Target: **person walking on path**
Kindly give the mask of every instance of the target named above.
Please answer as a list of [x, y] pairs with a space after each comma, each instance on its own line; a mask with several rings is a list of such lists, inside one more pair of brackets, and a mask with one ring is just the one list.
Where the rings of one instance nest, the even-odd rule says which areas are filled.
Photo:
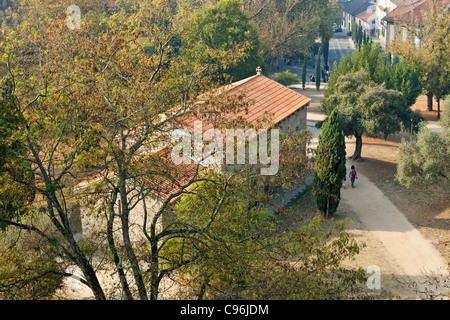
[[353, 189], [354, 187], [354, 183], [356, 178], [357, 180], [357, 174], [354, 164], [353, 166], [352, 164], [350, 173], [349, 175], [351, 179], [351, 185]]

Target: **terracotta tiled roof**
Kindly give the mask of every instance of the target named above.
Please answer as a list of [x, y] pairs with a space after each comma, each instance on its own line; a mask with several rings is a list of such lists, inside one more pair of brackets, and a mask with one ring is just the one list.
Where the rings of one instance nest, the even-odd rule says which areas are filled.
[[[198, 165], [191, 161], [187, 165], [182, 163], [177, 165], [171, 160], [171, 149], [166, 147], [150, 155], [147, 155], [138, 161], [134, 169], [137, 173], [144, 173], [149, 170], [155, 173], [133, 179], [136, 183], [149, 189], [152, 194], [163, 200], [168, 199], [171, 195], [180, 191], [184, 185], [188, 183], [195, 178], [197, 179], [200, 171], [205, 168], [200, 165]], [[173, 200], [177, 198], [176, 196]]]
[[372, 10], [368, 7], [366, 10], [356, 15], [356, 17], [363, 21], [371, 23], [375, 18], [375, 9]]
[[283, 120], [294, 112], [308, 104], [311, 100], [311, 99], [272, 80], [262, 75], [257, 75], [235, 83], [234, 85], [229, 91], [230, 93], [234, 93], [243, 88], [247, 89], [247, 97], [255, 103], [249, 107], [247, 118], [247, 121], [254, 122], [266, 112], [270, 112], [274, 116], [273, 120], [275, 124]]
[[[430, 0], [420, 0], [411, 4], [397, 7], [397, 8], [383, 18], [382, 20], [389, 22], [395, 22], [413, 24], [419, 25], [423, 25], [424, 21], [424, 13], [430, 10]], [[445, 4], [450, 5], [450, 0], [442, 0]]]
[[[275, 125], [283, 120], [296, 111], [305, 106], [311, 101], [311, 99], [268, 78], [262, 75], [256, 75], [231, 84], [223, 88], [229, 94], [238, 94], [241, 90], [245, 90], [246, 97], [250, 103], [247, 112], [242, 112], [229, 117], [236, 118], [241, 117], [246, 121], [255, 125], [265, 116], [270, 115], [270, 121]], [[193, 132], [193, 122], [199, 118], [191, 118], [180, 125], [187, 130]], [[203, 129], [206, 130], [211, 126], [203, 125]]]
[[99, 182], [106, 178], [110, 179], [114, 177], [115, 173], [105, 169], [98, 173], [85, 179], [86, 180], [81, 181], [74, 186], [73, 189], [75, 191], [82, 189], [91, 185]]
[[400, 6], [391, 11], [389, 14], [385, 16], [382, 20], [390, 22], [415, 23], [419, 25], [422, 21], [422, 13], [423, 5], [427, 2], [424, 0], [419, 0], [412, 4]]
[[392, 2], [398, 6], [401, 6], [410, 5], [414, 3], [418, 2], [418, 0], [391, 0]]
[[[171, 159], [171, 149], [167, 147], [148, 154], [144, 154], [133, 162], [133, 167], [132, 172], [129, 172], [132, 181], [138, 185], [144, 186], [155, 196], [162, 200], [168, 199], [170, 195], [177, 193], [183, 185], [187, 184], [191, 179], [196, 178], [196, 175], [206, 167], [200, 165], [197, 169], [197, 164], [190, 160], [188, 165], [183, 163], [176, 165]], [[115, 172], [103, 170], [103, 171], [77, 184], [73, 189], [77, 191], [84, 188], [103, 181], [104, 178], [115, 179]], [[151, 173], [145, 173], [151, 171]], [[179, 197], [175, 197], [174, 200]]]

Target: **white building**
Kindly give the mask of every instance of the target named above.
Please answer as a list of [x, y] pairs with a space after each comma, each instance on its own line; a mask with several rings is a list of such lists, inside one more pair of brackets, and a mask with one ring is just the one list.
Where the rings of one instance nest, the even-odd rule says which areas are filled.
[[384, 18], [392, 12], [396, 11], [398, 13], [409, 9], [413, 6], [425, 0], [351, 0], [349, 1], [343, 2], [343, 17], [342, 28], [348, 32], [352, 30], [352, 24], [355, 23], [362, 27], [366, 31], [366, 35], [368, 35], [385, 47], [388, 43], [387, 37], [389, 32], [388, 28], [392, 28], [389, 22], [392, 20], [387, 20]]
[[[386, 30], [386, 35], [384, 45], [387, 46], [392, 42], [401, 37], [402, 40], [413, 40], [416, 46], [420, 43], [416, 35], [423, 26], [426, 13], [431, 10], [431, 0], [419, 0], [410, 4], [399, 6], [386, 15], [382, 20], [382, 22]], [[441, 0], [442, 7], [445, 10], [450, 7], [450, 0]]]

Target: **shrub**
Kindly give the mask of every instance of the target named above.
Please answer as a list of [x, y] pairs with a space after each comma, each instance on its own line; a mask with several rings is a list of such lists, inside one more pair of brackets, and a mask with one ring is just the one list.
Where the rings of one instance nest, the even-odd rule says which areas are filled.
[[285, 86], [289, 86], [288, 85], [300, 83], [300, 82], [296, 74], [291, 73], [289, 70], [287, 70], [281, 73], [275, 73], [275, 81]]
[[446, 97], [444, 101], [444, 109], [441, 116], [440, 123], [444, 128], [450, 128], [450, 95], [446, 96]]
[[399, 149], [399, 163], [397, 167], [397, 171], [396, 178], [399, 183], [408, 188], [415, 186], [419, 186], [442, 181], [448, 181], [450, 169], [450, 131], [445, 129], [439, 134], [431, 131], [422, 124], [417, 137], [417, 141], [410, 142], [403, 140]]

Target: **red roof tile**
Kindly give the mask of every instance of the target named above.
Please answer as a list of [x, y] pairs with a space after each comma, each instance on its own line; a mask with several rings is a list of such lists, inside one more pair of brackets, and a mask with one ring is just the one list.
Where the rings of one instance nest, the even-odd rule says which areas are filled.
[[399, 6], [393, 10], [387, 15], [382, 20], [393, 22], [413, 23], [417, 24], [421, 24], [422, 17], [421, 10], [416, 10], [416, 8], [420, 7], [427, 1], [423, 0], [416, 2], [412, 4]]
[[398, 7], [401, 6], [410, 5], [419, 1], [420, 0], [393, 0], [393, 1]]
[[[143, 155], [133, 161], [133, 167], [129, 174], [131, 178], [136, 184], [146, 188], [155, 196], [163, 200], [168, 199], [171, 195], [180, 191], [182, 187], [195, 178], [198, 179], [197, 174], [205, 168], [190, 161], [186, 164], [182, 163], [177, 165], [171, 160], [171, 152], [170, 148], [166, 147], [157, 151]], [[76, 191], [102, 181], [106, 178], [113, 179], [116, 172], [104, 170], [103, 171], [79, 183], [74, 187], [74, 191]], [[172, 201], [178, 198], [176, 196]]]
[[172, 195], [185, 189], [182, 187], [194, 179], [198, 179], [198, 174], [202, 169], [203, 167], [194, 163], [193, 161], [189, 161], [190, 164], [174, 164], [171, 160], [171, 149], [166, 147], [150, 155], [145, 155], [139, 162], [133, 170], [139, 173], [144, 173], [150, 169], [155, 174], [143, 175], [133, 180], [140, 185], [150, 189], [149, 191], [160, 199], [166, 200]]
[[[272, 80], [262, 75], [256, 75], [231, 84], [222, 88], [229, 94], [237, 94], [245, 89], [246, 97], [250, 103], [248, 108], [248, 112], [241, 112], [237, 114], [228, 116], [231, 118], [237, 118], [240, 116], [248, 122], [255, 125], [264, 118], [264, 115], [270, 114], [271, 118], [271, 122], [275, 125], [283, 120], [296, 111], [305, 106], [311, 101], [311, 99]], [[193, 122], [200, 119], [191, 117], [180, 126], [192, 132], [193, 128]], [[206, 124], [202, 126], [204, 130], [210, 129], [211, 125]]]
[[[405, 23], [419, 25], [423, 25], [424, 21], [424, 13], [430, 10], [430, 0], [420, 0], [408, 5], [399, 6], [390, 13], [383, 18], [382, 20], [393, 22]], [[450, 4], [450, 0], [440, 0], [444, 3], [448, 5]]]
[[356, 15], [356, 17], [363, 21], [371, 23], [370, 22], [375, 19], [375, 7], [369, 7], [367, 10]]

